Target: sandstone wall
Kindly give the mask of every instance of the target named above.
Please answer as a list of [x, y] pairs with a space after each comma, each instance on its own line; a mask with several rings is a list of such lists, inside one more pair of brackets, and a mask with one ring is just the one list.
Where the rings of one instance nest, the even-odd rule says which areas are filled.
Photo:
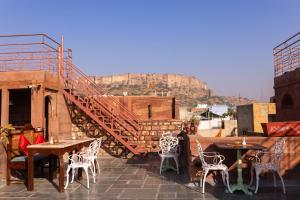
[[121, 75], [103, 76], [94, 76], [93, 78], [97, 84], [101, 84], [108, 85], [115, 84], [136, 85], [145, 84], [149, 85], [152, 83], [161, 83], [165, 84], [169, 87], [182, 87], [187, 86], [193, 88], [199, 88], [204, 90], [208, 90], [208, 87], [206, 83], [193, 76], [189, 76], [174, 74], [119, 74]]

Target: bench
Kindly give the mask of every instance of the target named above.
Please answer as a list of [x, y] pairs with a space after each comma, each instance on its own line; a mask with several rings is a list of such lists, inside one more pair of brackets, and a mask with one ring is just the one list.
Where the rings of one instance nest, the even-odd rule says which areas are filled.
[[[24, 131], [16, 130], [18, 131], [13, 131], [9, 134], [8, 138], [9, 142], [7, 145], [7, 165], [6, 182], [9, 186], [12, 181], [12, 170], [21, 170], [25, 171], [26, 174], [27, 172], [27, 156], [22, 153], [19, 148], [19, 140], [21, 135], [24, 135], [32, 145], [33, 144], [36, 137], [36, 136], [41, 133], [38, 133], [33, 130], [22, 130]], [[43, 172], [44, 165], [47, 161], [46, 157], [38, 154], [34, 156], [34, 162], [41, 167], [41, 171]], [[27, 183], [26, 179], [27, 175], [24, 179], [25, 184]]]

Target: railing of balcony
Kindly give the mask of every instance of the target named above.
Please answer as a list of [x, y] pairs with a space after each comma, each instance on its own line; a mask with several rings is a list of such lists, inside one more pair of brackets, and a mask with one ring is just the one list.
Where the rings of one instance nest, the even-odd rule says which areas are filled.
[[289, 38], [285, 41], [280, 44], [273, 49], [274, 59], [274, 76], [277, 77], [283, 75], [284, 73], [292, 71], [300, 67], [300, 32], [298, 32], [298, 33]]
[[[0, 71], [4, 71], [37, 70], [44, 70], [51, 71], [57, 73], [57, 68], [59, 60], [59, 50], [60, 44], [45, 34], [17, 34], [15, 35], [0, 35]], [[67, 50], [64, 55], [71, 56], [71, 50]]]

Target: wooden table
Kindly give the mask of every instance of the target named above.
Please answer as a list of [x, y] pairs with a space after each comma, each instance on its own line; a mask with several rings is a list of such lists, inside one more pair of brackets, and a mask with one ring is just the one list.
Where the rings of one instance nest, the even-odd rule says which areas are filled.
[[49, 156], [49, 180], [52, 181], [53, 179], [53, 175], [56, 169], [54, 162], [56, 160], [52, 158], [56, 156], [59, 160], [60, 165], [59, 174], [59, 191], [62, 192], [64, 191], [64, 174], [65, 176], [64, 162], [63, 155], [66, 153], [70, 153], [75, 150], [75, 151], [79, 151], [82, 147], [87, 146], [95, 139], [93, 138], [81, 138], [83, 139], [78, 139], [74, 140], [70, 139], [61, 140], [57, 143], [51, 144], [48, 142], [43, 143], [39, 144], [29, 145], [28, 148], [28, 188], [27, 186], [28, 191], [32, 191], [34, 188], [34, 168], [33, 155], [37, 153]]
[[242, 145], [242, 143], [213, 143], [220, 149], [233, 149], [237, 150], [237, 162], [238, 160], [237, 169], [237, 183], [231, 186], [231, 191], [233, 192], [237, 190], [241, 190], [242, 191], [246, 194], [248, 195], [252, 195], [252, 192], [248, 189], [250, 189], [250, 186], [246, 184], [243, 183], [242, 170], [241, 149], [242, 150], [261, 150], [266, 148], [262, 146], [255, 144], [251, 144]]

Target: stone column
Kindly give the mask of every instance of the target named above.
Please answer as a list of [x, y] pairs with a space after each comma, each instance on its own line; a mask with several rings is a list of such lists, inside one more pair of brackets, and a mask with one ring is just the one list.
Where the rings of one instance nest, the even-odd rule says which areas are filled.
[[44, 128], [44, 90], [45, 89], [39, 86], [39, 87], [31, 89], [31, 123], [33, 127], [40, 127]]

